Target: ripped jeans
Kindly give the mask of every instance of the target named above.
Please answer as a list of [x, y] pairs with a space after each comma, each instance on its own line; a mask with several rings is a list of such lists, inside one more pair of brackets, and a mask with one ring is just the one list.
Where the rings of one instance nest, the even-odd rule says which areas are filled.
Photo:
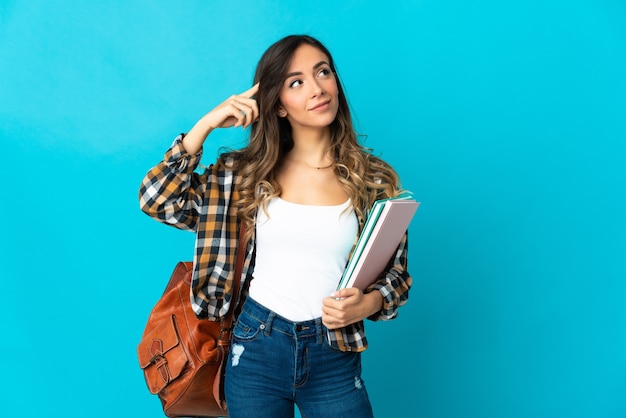
[[230, 418], [243, 418], [247, 417], [288, 418], [294, 416], [294, 404], [298, 407], [304, 418], [334, 417], [357, 418], [373, 417], [372, 410], [361, 374], [361, 353], [342, 352], [330, 347], [327, 338], [327, 330], [320, 319], [302, 322], [291, 322], [264, 307], [248, 297], [243, 307], [235, 327], [225, 377], [225, 394]]

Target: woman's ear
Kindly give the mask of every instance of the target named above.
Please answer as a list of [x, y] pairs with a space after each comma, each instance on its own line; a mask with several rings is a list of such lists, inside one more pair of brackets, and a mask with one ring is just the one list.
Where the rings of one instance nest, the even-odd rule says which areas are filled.
[[278, 112], [279, 117], [283, 117], [283, 118], [287, 116], [287, 113], [285, 109], [281, 106], [279, 106], [278, 109], [277, 114]]

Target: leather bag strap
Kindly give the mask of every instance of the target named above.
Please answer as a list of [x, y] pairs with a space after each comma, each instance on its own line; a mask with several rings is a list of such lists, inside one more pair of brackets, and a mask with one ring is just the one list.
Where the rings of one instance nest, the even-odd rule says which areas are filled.
[[228, 312], [221, 324], [221, 328], [217, 344], [221, 352], [220, 366], [213, 385], [213, 396], [223, 410], [227, 409], [223, 388], [223, 381], [225, 368], [224, 366], [229, 350], [232, 336], [234, 312], [239, 301], [240, 287], [241, 279], [245, 257], [247, 250], [247, 241], [245, 240], [246, 230], [246, 225], [242, 222], [239, 233], [238, 245], [236, 249], [236, 258], [233, 282], [232, 297]]
[[225, 319], [225, 322], [229, 322], [228, 326], [232, 325], [232, 322], [235, 310], [239, 300], [239, 296], [241, 288], [241, 279], [245, 257], [247, 250], [247, 242], [245, 239], [246, 232], [247, 230], [245, 222], [242, 222], [240, 227], [238, 245], [236, 251], [236, 258], [233, 283], [232, 297], [228, 312]]

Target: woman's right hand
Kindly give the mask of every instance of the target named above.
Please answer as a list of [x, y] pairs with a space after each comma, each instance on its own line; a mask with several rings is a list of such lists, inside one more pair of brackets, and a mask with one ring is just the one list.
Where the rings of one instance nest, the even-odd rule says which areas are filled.
[[257, 83], [250, 89], [240, 94], [232, 96], [212, 110], [205, 116], [207, 124], [211, 129], [243, 126], [245, 128], [258, 119], [258, 107], [256, 101], [253, 97], [257, 92], [259, 84]]
[[230, 97], [201, 118], [187, 134], [183, 140], [183, 146], [188, 153], [195, 154], [200, 150], [204, 141], [213, 129], [219, 128], [240, 127], [246, 128], [258, 119], [259, 113], [257, 102], [253, 97], [258, 91], [259, 85], [257, 82], [253, 87], [242, 93]]

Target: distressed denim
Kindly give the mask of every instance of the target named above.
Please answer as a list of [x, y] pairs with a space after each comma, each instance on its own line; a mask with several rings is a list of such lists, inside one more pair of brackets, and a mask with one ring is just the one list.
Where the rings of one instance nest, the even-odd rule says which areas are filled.
[[243, 307], [235, 327], [225, 377], [225, 393], [230, 418], [284, 418], [293, 417], [295, 404], [304, 418], [334, 417], [359, 418], [373, 417], [372, 410], [361, 374], [361, 353], [342, 352], [330, 347], [327, 338], [327, 330], [319, 319], [302, 322], [291, 322], [264, 307], [248, 297]]

